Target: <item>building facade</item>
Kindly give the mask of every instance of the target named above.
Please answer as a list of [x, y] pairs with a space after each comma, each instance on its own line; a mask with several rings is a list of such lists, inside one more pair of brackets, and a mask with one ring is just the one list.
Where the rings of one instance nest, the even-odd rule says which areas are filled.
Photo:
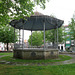
[[[0, 51], [7, 51], [7, 44], [0, 42]], [[9, 49], [9, 51], [13, 51], [14, 45], [13, 43], [9, 43], [8, 47]]]
[[72, 48], [74, 45], [74, 40], [72, 40], [72, 36], [69, 34], [73, 32], [70, 32], [69, 25], [65, 25], [64, 28], [65, 34], [66, 32], [65, 39], [65, 49], [74, 50]]
[[68, 48], [69, 49], [71, 45], [71, 37], [69, 27], [70, 26], [66, 25], [64, 27], [65, 34], [64, 39], [65, 37], [65, 48]]

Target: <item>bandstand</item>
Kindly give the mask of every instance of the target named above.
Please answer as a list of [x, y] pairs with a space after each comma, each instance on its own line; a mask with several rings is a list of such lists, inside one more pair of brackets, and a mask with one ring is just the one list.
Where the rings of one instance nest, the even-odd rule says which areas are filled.
[[[19, 29], [19, 38], [20, 36], [20, 30], [22, 30], [22, 43], [20, 43], [20, 37], [19, 39], [19, 43], [15, 43], [14, 46], [14, 48], [13, 53], [14, 53], [13, 57], [17, 58], [26, 59], [33, 59], [31, 60], [35, 59], [33, 60], [42, 59], [46, 59], [57, 58], [59, 54], [58, 48], [58, 28], [60, 28], [64, 22], [64, 21], [58, 19], [47, 15], [44, 15], [38, 12], [34, 12], [34, 15], [32, 15], [29, 17], [25, 17], [25, 19], [21, 18], [23, 19], [17, 20], [12, 20], [10, 23], [11, 26], [14, 27], [14, 41], [15, 39], [15, 29]], [[44, 37], [44, 47], [42, 48], [33, 48], [32, 43], [32, 31], [43, 31]], [[52, 30], [50, 29], [55, 29], [56, 31], [55, 38], [57, 41], [55, 44], [56, 45], [52, 48], [51, 46], [51, 48], [47, 48], [45, 42], [45, 31], [48, 30]], [[24, 38], [25, 34], [24, 36], [24, 30], [28, 30], [31, 31], [31, 48], [25, 48], [24, 45]], [[57, 33], [57, 37], [56, 35]]]

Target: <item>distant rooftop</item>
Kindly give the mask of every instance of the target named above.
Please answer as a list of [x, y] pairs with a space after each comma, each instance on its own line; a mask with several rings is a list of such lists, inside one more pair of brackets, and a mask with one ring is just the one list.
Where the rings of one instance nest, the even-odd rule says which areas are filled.
[[68, 27], [70, 25], [66, 25], [63, 27]]
[[38, 16], [45, 15], [37, 11], [35, 12], [33, 12], [35, 13], [30, 15], [32, 16]]

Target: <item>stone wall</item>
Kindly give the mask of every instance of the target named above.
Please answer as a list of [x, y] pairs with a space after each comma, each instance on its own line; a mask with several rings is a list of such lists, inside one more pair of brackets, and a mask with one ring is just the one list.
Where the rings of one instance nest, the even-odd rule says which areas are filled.
[[46, 50], [41, 49], [37, 48], [39, 49], [22, 49], [24, 50], [20, 49], [16, 49], [12, 52], [14, 52], [14, 56], [12, 56], [16, 58], [27, 59], [32, 59], [30, 60], [39, 59], [46, 59], [57, 58], [59, 54], [58, 50], [54, 49], [50, 49]]

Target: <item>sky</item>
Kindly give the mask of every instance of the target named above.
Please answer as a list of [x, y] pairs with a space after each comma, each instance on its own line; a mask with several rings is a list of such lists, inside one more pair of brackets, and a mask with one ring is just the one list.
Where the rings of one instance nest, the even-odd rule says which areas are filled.
[[[75, 0], [50, 0], [50, 1], [46, 3], [46, 8], [44, 10], [39, 7], [40, 6], [35, 7], [34, 11], [38, 10], [37, 11], [44, 14], [45, 15], [50, 15], [48, 16], [53, 15], [55, 16], [55, 17], [59, 19], [64, 20], [64, 24], [62, 25], [68, 25], [71, 20], [71, 19], [73, 16], [75, 9]], [[30, 31], [26, 31], [24, 32], [26, 36], [24, 36], [24, 39], [28, 40], [29, 36], [31, 33]]]

